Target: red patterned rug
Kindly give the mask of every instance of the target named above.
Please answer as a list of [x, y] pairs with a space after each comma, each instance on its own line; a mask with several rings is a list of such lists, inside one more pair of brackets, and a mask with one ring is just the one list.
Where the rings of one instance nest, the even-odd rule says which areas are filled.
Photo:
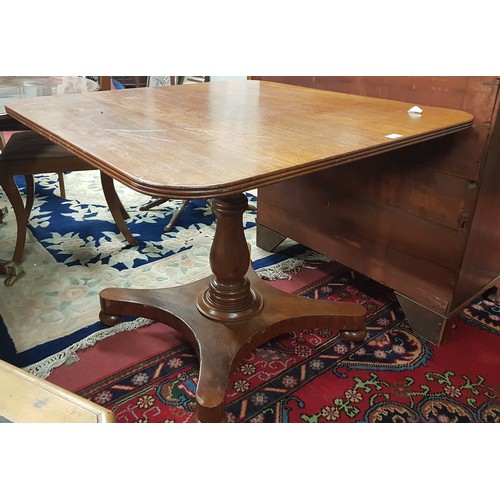
[[[337, 331], [318, 329], [289, 332], [261, 346], [244, 361], [233, 374], [228, 385], [227, 414], [231, 422], [500, 422], [500, 304], [486, 300], [478, 300], [464, 310], [455, 328], [438, 348], [413, 334], [392, 292], [381, 285], [340, 265], [330, 263], [321, 267], [326, 271], [308, 285], [296, 290], [295, 294], [318, 300], [343, 300], [362, 303], [368, 310], [368, 337], [362, 344], [354, 344], [341, 339]], [[194, 400], [199, 366], [196, 355], [188, 343], [174, 341], [167, 351], [140, 360], [78, 391], [80, 395], [113, 410], [118, 422], [191, 422], [194, 415]]]

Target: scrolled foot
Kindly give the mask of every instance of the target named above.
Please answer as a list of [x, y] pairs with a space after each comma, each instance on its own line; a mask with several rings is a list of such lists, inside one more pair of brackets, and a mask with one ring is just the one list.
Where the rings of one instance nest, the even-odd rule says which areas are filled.
[[345, 340], [355, 342], [360, 342], [364, 340], [365, 340], [367, 333], [366, 329], [362, 329], [360, 330], [349, 330], [351, 331], [345, 330], [340, 332], [341, 337]]
[[120, 323], [122, 321], [123, 317], [118, 315], [113, 315], [105, 313], [102, 310], [99, 314], [99, 318], [100, 322], [108, 326], [113, 326]]

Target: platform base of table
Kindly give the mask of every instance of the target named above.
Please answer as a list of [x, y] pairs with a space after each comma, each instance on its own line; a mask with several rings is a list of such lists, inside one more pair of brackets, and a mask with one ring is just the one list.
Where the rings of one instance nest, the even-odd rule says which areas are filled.
[[246, 276], [250, 281], [252, 289], [262, 297], [263, 305], [253, 316], [243, 320], [227, 321], [214, 320], [201, 313], [196, 306], [200, 296], [206, 292], [210, 277], [190, 284], [166, 289], [125, 289], [111, 288], [101, 291], [101, 321], [108, 325], [118, 324], [124, 316], [145, 317], [169, 325], [185, 336], [193, 346], [200, 358], [199, 380], [196, 395], [196, 422], [226, 422], [225, 401], [228, 380], [232, 371], [246, 355], [259, 345], [289, 331], [308, 328], [327, 328], [344, 331], [347, 339], [360, 342], [366, 335], [365, 324], [366, 312], [363, 306], [351, 303], [318, 301], [289, 294], [276, 289], [267, 284], [250, 268]]

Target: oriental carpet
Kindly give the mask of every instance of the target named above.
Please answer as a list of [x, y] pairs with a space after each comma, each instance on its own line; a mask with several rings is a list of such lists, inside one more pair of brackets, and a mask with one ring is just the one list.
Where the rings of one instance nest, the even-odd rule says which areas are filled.
[[[66, 174], [67, 199], [58, 198], [55, 177], [41, 176], [37, 181], [37, 198], [31, 219], [25, 257], [26, 275], [11, 287], [0, 286], [0, 357], [113, 410], [119, 422], [189, 422], [193, 418], [198, 362], [195, 353], [179, 334], [168, 327], [132, 318], [112, 329], [104, 328], [97, 320], [99, 308], [98, 293], [104, 286], [175, 286], [209, 274], [208, 255], [214, 231], [214, 217], [204, 200], [193, 201], [171, 234], [162, 231], [179, 202], [171, 201], [146, 213], [137, 209], [149, 199], [118, 184], [118, 193], [132, 217], [127, 222], [140, 246], [130, 249], [112, 221], [102, 197], [97, 171]], [[254, 350], [230, 377], [227, 395], [227, 413], [232, 422], [500, 422], [500, 304], [484, 299], [477, 300], [464, 310], [454, 328], [438, 348], [413, 334], [391, 290], [349, 269], [292, 243], [276, 255], [264, 252], [255, 246], [255, 211], [244, 213], [245, 232], [251, 245], [255, 268], [264, 277], [288, 277], [268, 282], [272, 286], [316, 300], [349, 300], [364, 304], [368, 311], [368, 338], [358, 346], [341, 339], [337, 332], [321, 329], [288, 332]], [[9, 258], [15, 235], [9, 214], [0, 228], [3, 258]], [[253, 193], [247, 193], [250, 202], [258, 203]]]
[[[302, 269], [288, 281], [274, 281], [269, 284], [315, 300], [344, 300], [362, 303], [368, 310], [368, 338], [358, 345], [342, 340], [336, 331], [317, 329], [289, 332], [259, 347], [244, 360], [231, 376], [228, 386], [226, 411], [230, 422], [464, 422], [500, 422], [500, 305], [485, 299], [477, 300], [464, 310], [453, 329], [440, 346], [432, 345], [413, 334], [391, 290], [335, 262], [319, 263], [316, 269]], [[194, 402], [199, 364], [193, 349], [175, 332], [162, 325], [157, 325], [158, 352], [127, 357], [127, 362], [92, 379], [90, 367], [99, 362], [98, 347], [88, 349], [86, 374], [83, 367], [72, 381], [71, 371], [77, 369], [78, 364], [57, 369], [50, 380], [114, 411], [118, 422], [191, 422], [194, 415]], [[102, 347], [110, 364], [117, 351], [138, 349], [140, 334], [147, 343], [147, 335], [139, 330], [114, 339], [115, 347]]]

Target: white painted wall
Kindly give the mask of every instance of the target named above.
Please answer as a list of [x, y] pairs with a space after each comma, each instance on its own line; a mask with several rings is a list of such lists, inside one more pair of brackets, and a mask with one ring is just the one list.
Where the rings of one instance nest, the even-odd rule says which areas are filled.
[[243, 80], [247, 79], [247, 76], [210, 76], [210, 80], [213, 81], [233, 80]]

